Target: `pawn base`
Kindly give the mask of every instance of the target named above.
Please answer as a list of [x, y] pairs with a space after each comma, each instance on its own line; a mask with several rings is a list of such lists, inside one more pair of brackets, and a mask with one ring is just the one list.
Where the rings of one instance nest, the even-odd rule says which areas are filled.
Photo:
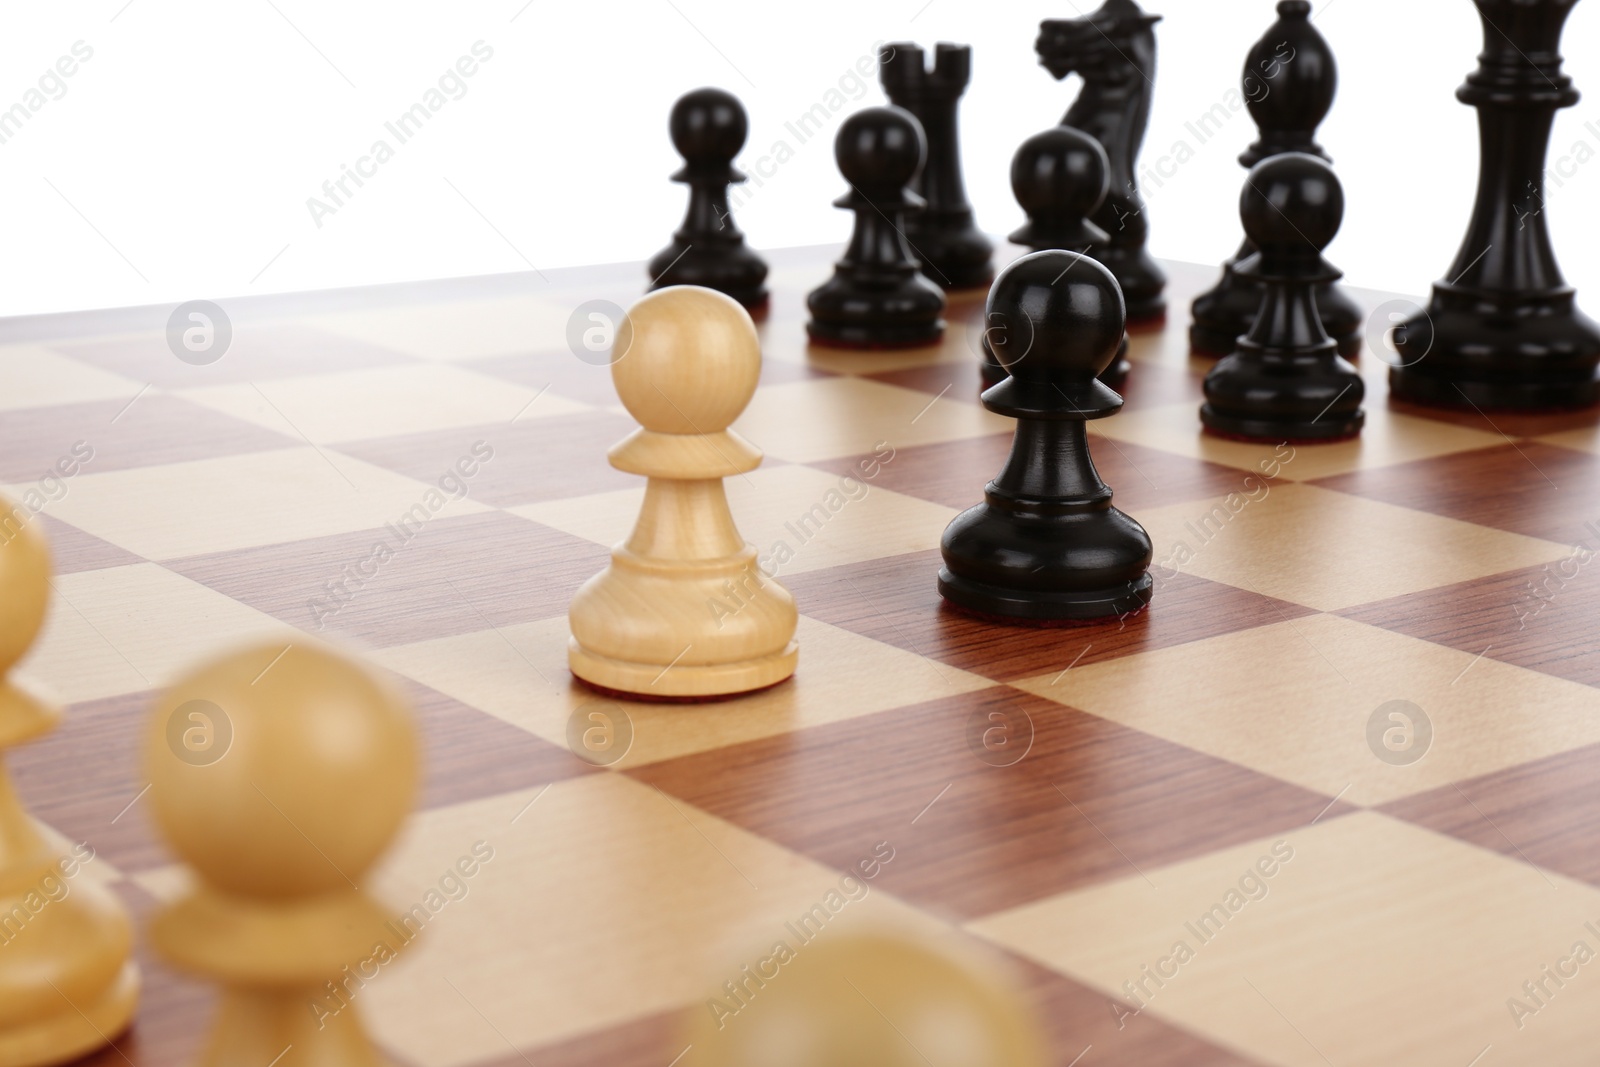
[[925, 347], [936, 344], [943, 338], [945, 326], [942, 319], [930, 326], [906, 327], [890, 329], [848, 325], [835, 325], [808, 321], [806, 329], [811, 343], [824, 347], [864, 350]]
[[1167, 312], [1165, 298], [1157, 297], [1146, 300], [1126, 303], [1126, 327], [1133, 332], [1151, 332], [1165, 322]]
[[[1143, 247], [1117, 244], [1114, 239], [1111, 244], [1096, 244], [1088, 253], [1115, 276], [1123, 292], [1127, 325], [1137, 330], [1149, 324], [1164, 320], [1166, 313], [1166, 301], [1163, 295], [1167, 280], [1164, 272]], [[1097, 216], [1096, 221], [1105, 226], [1106, 222]]]
[[1136, 581], [1100, 590], [1050, 591], [1031, 591], [1024, 593], [1016, 589], [984, 584], [952, 574], [947, 567], [941, 567], [938, 578], [938, 592], [954, 606], [974, 613], [1025, 622], [1030, 621], [1043, 624], [1066, 621], [1090, 621], [1133, 614], [1148, 606], [1154, 583], [1147, 572]]
[[102, 995], [92, 1003], [63, 1004], [63, 1011], [55, 1015], [39, 1018], [22, 1027], [0, 1030], [0, 1067], [43, 1067], [70, 1062], [106, 1045], [125, 1031], [132, 1021], [141, 983], [137, 965], [129, 960]]
[[1364, 425], [1364, 412], [1330, 420], [1308, 421], [1278, 421], [1246, 418], [1223, 415], [1206, 403], [1200, 410], [1200, 418], [1205, 430], [1215, 436], [1253, 443], [1279, 443], [1304, 444], [1331, 443], [1358, 437]]
[[677, 285], [695, 285], [724, 293], [749, 309], [765, 304], [769, 297], [764, 282], [769, 270], [764, 260], [739, 240], [712, 244], [704, 247], [696, 246], [678, 235], [670, 245], [653, 257], [647, 268], [651, 280], [650, 291]]
[[932, 216], [925, 212], [905, 227], [908, 240], [922, 261], [921, 271], [926, 278], [943, 289], [953, 291], [987, 286], [993, 280], [992, 243], [974, 226], [971, 210], [952, 215]]
[[606, 657], [584, 649], [575, 638], [569, 641], [569, 668], [576, 677], [595, 688], [647, 699], [701, 698], [739, 695], [773, 686], [793, 676], [798, 661], [798, 645], [793, 640], [780, 652], [743, 661], [706, 665], [665, 665], [657, 663], [636, 663]]
[[1142, 317], [1134, 317], [1131, 313], [1126, 320], [1126, 328], [1129, 333], [1155, 333], [1163, 330], [1167, 322], [1167, 310], [1163, 302], [1162, 306], [1154, 312]]
[[847, 348], [901, 348], [936, 344], [944, 336], [946, 300], [942, 289], [919, 273], [915, 262], [889, 267], [859, 266], [842, 260], [832, 277], [806, 297], [809, 318], [805, 328], [814, 343]]
[[947, 263], [923, 265], [924, 276], [947, 291], [957, 291], [987, 288], [992, 282], [995, 275], [992, 264], [986, 260], [982, 263], [973, 265]]

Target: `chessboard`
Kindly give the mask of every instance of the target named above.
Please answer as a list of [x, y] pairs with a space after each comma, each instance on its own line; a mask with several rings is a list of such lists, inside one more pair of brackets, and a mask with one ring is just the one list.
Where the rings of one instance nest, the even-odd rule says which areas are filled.
[[[631, 702], [585, 689], [566, 670], [568, 600], [631, 528], [642, 480], [609, 468], [605, 451], [631, 430], [604, 363], [580, 342], [595, 300], [627, 308], [647, 281], [639, 264], [225, 302], [232, 334], [222, 358], [197, 366], [169, 346], [168, 307], [14, 320], [0, 327], [0, 479], [49, 535], [57, 574], [47, 631], [16, 677], [68, 709], [57, 733], [10, 753], [18, 791], [51, 832], [93, 850], [82, 874], [114, 885], [141, 924], [184, 879], [149, 823], [138, 741], [157, 692], [194, 662], [246, 641], [335, 642], [392, 673], [411, 698], [426, 748], [426, 781], [418, 810], [366, 889], [426, 926], [401, 957], [345, 984], [377, 1042], [401, 1067], [691, 1067], [687, 1022], [720, 1006], [726, 1026], [766, 991], [744, 980], [773, 950], [867, 924], [905, 927], [986, 956], [1012, 976], [1067, 1065], [1592, 1064], [1600, 948], [1600, 646], [1593, 639], [1600, 583], [1590, 569], [1600, 528], [1600, 440], [1594, 411], [1540, 417], [1407, 408], [1388, 400], [1382, 356], [1362, 352], [1369, 422], [1358, 441], [1257, 446], [1202, 435], [1197, 415], [1206, 362], [1187, 355], [1187, 305], [1218, 271], [1173, 263], [1166, 325], [1134, 336], [1123, 412], [1089, 425], [1097, 468], [1155, 542], [1155, 598], [1146, 612], [1094, 625], [1030, 628], [971, 618], [943, 606], [935, 587], [940, 532], [1002, 466], [1012, 425], [978, 404], [982, 292], [955, 295], [940, 346], [873, 354], [807, 346], [804, 294], [825, 279], [837, 248], [774, 253], [761, 385], [736, 429], [766, 453], [759, 470], [727, 480], [735, 520], [799, 602], [800, 667], [791, 682], [737, 699], [697, 705]], [[97, 1064], [174, 1065], [195, 1056], [210, 1022], [212, 990], [175, 973], [141, 943], [145, 989], [136, 1024]], [[1373, 310], [1389, 295], [1353, 290]]]

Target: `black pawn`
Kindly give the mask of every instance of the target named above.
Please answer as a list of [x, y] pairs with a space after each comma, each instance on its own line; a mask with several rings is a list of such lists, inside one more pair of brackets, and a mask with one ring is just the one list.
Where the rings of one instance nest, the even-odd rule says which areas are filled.
[[880, 48], [880, 78], [889, 101], [915, 115], [924, 128], [928, 153], [926, 165], [912, 183], [912, 190], [926, 200], [925, 210], [906, 218], [906, 233], [927, 277], [948, 290], [986, 285], [993, 276], [991, 241], [978, 229], [966, 195], [960, 162], [957, 117], [958, 105], [971, 77], [971, 47], [942, 42], [936, 45], [934, 66], [928, 70], [922, 48], [910, 43], [893, 43]]
[[988, 410], [1017, 420], [1012, 452], [1002, 472], [985, 488], [985, 501], [959, 515], [944, 531], [938, 590], [952, 605], [976, 613], [1041, 623], [1057, 620], [1089, 620], [1137, 612], [1150, 601], [1152, 544], [1141, 525], [1111, 505], [1112, 493], [1096, 472], [1088, 447], [1086, 420], [1113, 415], [1123, 400], [1095, 377], [1110, 364], [1126, 326], [1122, 291], [1110, 271], [1093, 259], [1070, 251], [1050, 250], [1025, 255], [1003, 269], [989, 293], [986, 309], [994, 351], [1011, 376], [982, 395]]
[[[1089, 218], [1102, 205], [1109, 189], [1109, 163], [1104, 149], [1096, 139], [1072, 127], [1053, 127], [1025, 140], [1013, 157], [1010, 176], [1013, 192], [1029, 221], [1009, 236], [1010, 241], [1036, 251], [1055, 249], [1090, 254], [1108, 240], [1105, 232]], [[1128, 343], [1126, 333], [1115, 358], [1099, 379], [1114, 389], [1120, 388], [1132, 366], [1126, 358]], [[983, 346], [983, 379], [986, 386], [998, 383], [1006, 374], [985, 339]]]
[[1435, 284], [1428, 307], [1392, 333], [1399, 359], [1388, 374], [1392, 396], [1431, 406], [1534, 410], [1584, 407], [1600, 401], [1600, 327], [1575, 306], [1575, 290], [1565, 282], [1552, 246], [1544, 207], [1545, 163], [1556, 110], [1575, 105], [1580, 95], [1562, 68], [1560, 49], [1563, 26], [1577, 0], [1475, 0], [1483, 24], [1484, 44], [1477, 69], [1456, 92], [1458, 100], [1477, 109], [1481, 148], [1478, 192], [1467, 232], [1447, 278]]
[[[1260, 137], [1238, 159], [1247, 170], [1270, 156], [1298, 151], [1331, 161], [1316, 139], [1317, 129], [1331, 109], [1337, 89], [1337, 66], [1330, 46], [1310, 21], [1310, 0], [1281, 0], [1277, 7], [1279, 19], [1252, 47], [1244, 65], [1241, 88]], [[1247, 237], [1236, 254], [1222, 265], [1223, 277], [1216, 287], [1198, 297], [1192, 305], [1191, 349], [1197, 355], [1222, 356], [1233, 351], [1238, 338], [1250, 328], [1262, 300], [1261, 286], [1238, 275], [1236, 265], [1257, 251]], [[1341, 355], [1353, 359], [1361, 350], [1363, 314], [1359, 305], [1334, 283], [1318, 286], [1317, 305], [1325, 331], [1337, 342]]]
[[925, 162], [926, 141], [916, 117], [897, 107], [873, 107], [856, 112], [843, 122], [835, 142], [836, 163], [852, 190], [833, 203], [856, 214], [851, 240], [831, 279], [808, 295], [811, 318], [806, 327], [813, 342], [855, 348], [900, 347], [933, 344], [943, 335], [944, 293], [920, 273], [920, 263], [909, 248], [903, 227], [906, 214], [922, 209], [923, 201], [907, 187]]
[[1341, 228], [1344, 206], [1343, 188], [1329, 166], [1314, 155], [1291, 153], [1272, 157], [1252, 168], [1241, 197], [1240, 212], [1246, 234], [1260, 251], [1237, 264], [1238, 274], [1263, 286], [1263, 300], [1249, 333], [1238, 340], [1236, 350], [1213, 367], [1204, 381], [1205, 402], [1199, 416], [1207, 429], [1222, 436], [1274, 442], [1335, 440], [1358, 435], [1364, 421], [1362, 380], [1325, 331], [1317, 312], [1316, 288], [1341, 276], [1320, 254]]
[[736, 97], [720, 89], [703, 88], [682, 95], [672, 109], [669, 125], [672, 141], [686, 163], [671, 179], [690, 186], [688, 212], [670, 244], [648, 262], [652, 290], [673, 285], [697, 285], [720, 291], [750, 308], [763, 306], [769, 297], [764, 285], [768, 269], [763, 259], [744, 244], [744, 237], [733, 221], [728, 192], [729, 185], [747, 180], [731, 163], [743, 146], [749, 130], [746, 112]]

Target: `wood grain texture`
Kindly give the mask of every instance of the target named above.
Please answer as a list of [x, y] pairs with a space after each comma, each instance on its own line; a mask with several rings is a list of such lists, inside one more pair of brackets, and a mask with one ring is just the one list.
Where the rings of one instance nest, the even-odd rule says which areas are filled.
[[1310, 614], [1310, 609], [1182, 573], [1156, 575], [1160, 609], [1098, 623], [1045, 629], [1005, 624], [961, 613], [944, 605], [933, 582], [938, 570], [938, 551], [928, 551], [880, 561], [837, 567], [796, 576], [790, 586], [811, 606], [808, 615], [997, 681], [1010, 681], [1179, 644]]
[[886, 840], [896, 853], [879, 878], [881, 887], [951, 920], [972, 918], [1308, 822], [1333, 800], [1048, 701], [1000, 687], [640, 768], [629, 775], [842, 871]]
[[[398, 674], [415, 704], [427, 771], [403, 862], [376, 874], [408, 900], [479, 837], [502, 856], [429, 931], [424, 965], [401, 964], [366, 992], [384, 1054], [407, 1067], [503, 1067], [589, 1063], [666, 1067], [682, 1052], [681, 1018], [710, 974], [688, 975], [684, 959], [740, 922], [754, 944], [880, 840], [898, 849], [869, 905], [963, 926], [993, 951], [995, 910], [1024, 900], [1070, 932], [1064, 956], [1027, 962], [1038, 927], [1010, 950], [1026, 996], [1048, 1023], [1054, 1064], [1294, 1065], [1323, 1062], [1237, 975], [1240, 969], [1312, 1039], [1355, 1048], [1477, 1031], [1468, 996], [1502, 1001], [1528, 976], [1503, 960], [1536, 957], [1525, 898], [1550, 891], [1529, 864], [1594, 885], [1587, 690], [1600, 686], [1595, 571], [1562, 558], [1600, 511], [1594, 412], [1532, 418], [1410, 409], [1383, 401], [1384, 365], [1363, 353], [1370, 423], [1360, 444], [1298, 455], [1266, 502], [1231, 528], [1180, 574], [1164, 571], [1152, 610], [1115, 623], [1043, 631], [998, 625], [940, 608], [931, 548], [950, 511], [976, 502], [1009, 442], [1009, 425], [980, 412], [974, 341], [983, 295], [955, 297], [941, 345], [889, 354], [808, 348], [804, 294], [826, 277], [837, 249], [772, 251], [772, 305], [755, 326], [765, 359], [742, 434], [770, 453], [759, 471], [729, 481], [736, 529], [765, 549], [883, 438], [897, 454], [781, 572], [811, 651], [793, 682], [737, 701], [694, 707], [615, 701], [576, 685], [564, 669], [567, 602], [635, 522], [644, 478], [609, 467], [605, 451], [631, 431], [608, 369], [574, 357], [563, 333], [574, 310], [597, 297], [628, 307], [645, 283], [638, 264], [261, 301], [236, 317], [235, 348], [210, 368], [180, 364], [166, 347], [159, 320], [63, 318], [61, 336], [4, 350], [3, 476], [28, 486], [76, 439], [91, 440], [100, 456], [43, 509], [64, 596], [27, 677], [75, 699], [59, 732], [9, 753], [18, 788], [49, 830], [96, 847], [99, 867], [140, 917], [176, 886], [134, 755], [156, 691], [223, 638], [282, 626], [371, 648]], [[1257, 455], [1194, 437], [1204, 362], [1190, 359], [1180, 309], [1165, 329], [1134, 336], [1126, 407], [1091, 445], [1121, 508], [1176, 537], [1256, 468]], [[1237, 880], [1233, 854], [1280, 830], [1296, 841], [1339, 838], [1314, 880], [1273, 900], [1237, 941], [1272, 946], [1242, 963], [1222, 943], [1174, 996], [1119, 1024], [1109, 996], [1140, 964], [1101, 935], [1108, 915], [1128, 943], [1169, 942], [1175, 929], [1143, 875], [1165, 890], [1191, 868], [1201, 896]], [[1328, 801], [1351, 779], [1408, 774], [1375, 763], [1359, 729], [1378, 702], [1423, 683], [1442, 747], [1418, 768], [1467, 768], [1373, 814]], [[212, 990], [179, 977], [140, 945], [147, 987], [134, 1030], [92, 1062], [143, 1067], [192, 1060], [212, 1017]], [[467, 509], [434, 518], [317, 631], [305, 606], [479, 439], [497, 451], [467, 482]], [[628, 714], [633, 748], [620, 764], [598, 769], [569, 754], [569, 716], [598, 702]], [[1494, 1048], [1559, 1049], [1587, 1024], [1588, 994], [1571, 982], [1559, 1001]], [[1016, 726], [1022, 712], [1038, 731], [1025, 759], [1007, 768], [982, 762], [968, 731]], [[1409, 560], [1407, 595], [1362, 603], [1400, 544]], [[246, 404], [254, 380], [320, 443], [314, 448]], [[1170, 264], [1174, 310], [1215, 280], [1215, 268]], [[314, 376], [328, 374], [366, 411], [331, 424]], [[1544, 539], [1554, 562], [1529, 567], [1503, 550], [1512, 534]], [[1360, 983], [1327, 983], [1350, 958], [1382, 960]], [[1360, 567], [1341, 596], [1329, 592], [1332, 559]], [[1337, 639], [1347, 619], [1381, 629], [1368, 644]], [[1413, 903], [1439, 938], [1404, 937]], [[1287, 601], [1339, 603], [1338, 620]], [[1266, 530], [1298, 531], [1288, 553]], [[1451, 974], [1428, 969], [1448, 946]]]

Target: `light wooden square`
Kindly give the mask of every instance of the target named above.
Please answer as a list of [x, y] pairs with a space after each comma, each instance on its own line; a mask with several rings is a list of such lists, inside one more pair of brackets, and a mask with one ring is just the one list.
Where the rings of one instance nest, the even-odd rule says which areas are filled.
[[800, 659], [795, 678], [774, 688], [737, 699], [697, 705], [663, 705], [606, 698], [570, 680], [566, 662], [569, 633], [564, 617], [378, 650], [372, 657], [399, 673], [564, 747], [587, 727], [591, 710], [631, 724], [632, 745], [620, 761], [602, 753], [606, 764], [626, 768], [987, 688], [995, 683], [919, 655], [895, 648], [801, 615], [798, 632]]
[[415, 363], [320, 375], [299, 376], [258, 383], [233, 384], [181, 390], [179, 396], [277, 432], [318, 445], [479, 425], [488, 439], [495, 429], [513, 422], [589, 410], [587, 405], [455, 366], [438, 363]]
[[1136, 513], [1153, 539], [1156, 578], [1181, 571], [1319, 610], [1334, 610], [1549, 562], [1571, 555], [1571, 547], [1312, 486], [1290, 484], [1271, 487], [1257, 480], [1229, 497], [1187, 502]]
[[457, 361], [521, 353], [559, 351], [567, 348], [566, 327], [575, 308], [542, 297], [529, 296], [456, 301], [327, 314], [304, 319], [307, 325], [423, 359]]
[[[1139, 1007], [1260, 1062], [1278, 1067], [1385, 1064], [1432, 1067], [1496, 1063], [1577, 1065], [1591, 1062], [1600, 991], [1592, 960], [1519, 1026], [1507, 1002], [1527, 997], [1521, 985], [1570, 955], [1579, 941], [1600, 952], [1600, 891], [1377, 813], [1353, 814], [1205, 857], [1038, 902], [969, 924], [975, 932], [1098, 989], [1119, 1011]], [[1146, 996], [1136, 996], [1145, 967], [1168, 972], [1161, 986], [1144, 977]], [[1277, 841], [1293, 854], [1285, 863], [1270, 854]], [[1194, 924], [1214, 908], [1222, 908], [1204, 929]]]
[[[1328, 795], [1371, 806], [1600, 741], [1600, 693], [1593, 688], [1338, 617], [1325, 615], [1292, 620], [1013, 682], [1024, 690]], [[1395, 707], [1379, 713], [1390, 701], [1407, 701], [1421, 711]], [[1431, 741], [1426, 741], [1420, 721], [1430, 723]]]
[[[757, 549], [762, 566], [777, 577], [935, 548], [946, 525], [958, 514], [956, 510], [884, 489], [859, 476], [851, 478], [798, 465], [771, 466], [724, 480], [730, 506], [740, 533]], [[638, 516], [644, 493], [642, 488], [592, 496], [551, 501], [507, 509], [519, 515], [609, 547], [626, 540]]]
[[[491, 1060], [662, 1011], [707, 1012], [706, 1001], [783, 941], [801, 954], [807, 950], [787, 926], [839, 888], [844, 872], [831, 870], [647, 786], [618, 775], [604, 774], [420, 813], [373, 882], [376, 892], [399, 913], [426, 901], [476, 844], [494, 854], [440, 907], [400, 959], [355, 998], [378, 1040], [418, 1067], [451, 1067]], [[932, 932], [937, 925], [866, 881], [856, 881], [817, 937], [834, 937], [868, 922]]]
[[[78, 476], [65, 496], [49, 505], [50, 514], [101, 538], [149, 559], [166, 559], [383, 527], [421, 505], [433, 518], [481, 513], [491, 509], [468, 498], [450, 499], [432, 486], [342, 455], [307, 446]], [[15, 500], [18, 488], [0, 489]]]
[[1368, 420], [1360, 436], [1353, 440], [1327, 444], [1295, 444], [1282, 453], [1278, 444], [1256, 444], [1224, 439], [1202, 432], [1197, 405], [1188, 402], [1127, 411], [1091, 424], [1093, 431], [1111, 438], [1252, 471], [1263, 471], [1262, 463], [1276, 459], [1276, 476], [1299, 482], [1367, 468], [1387, 466], [1463, 451], [1505, 444], [1502, 436], [1427, 419], [1391, 413], [1381, 407], [1381, 393], [1378, 402], [1368, 401]]
[[897, 449], [1013, 431], [1014, 421], [990, 413], [973, 403], [859, 378], [824, 378], [761, 388], [734, 428], [769, 455], [798, 463], [872, 453], [883, 443]]
[[146, 384], [80, 362], [41, 345], [8, 345], [0, 348], [0, 410], [14, 410], [116, 399], [133, 399]]
[[1600, 453], [1600, 424], [1572, 430], [1549, 434], [1534, 439], [1543, 444], [1596, 453]]
[[302, 633], [240, 602], [149, 562], [61, 575], [53, 579], [54, 594], [44, 630], [34, 648], [17, 670], [17, 677], [25, 685], [56, 702], [66, 704], [166, 686], [185, 668], [230, 646], [257, 640], [292, 642], [305, 639]]

